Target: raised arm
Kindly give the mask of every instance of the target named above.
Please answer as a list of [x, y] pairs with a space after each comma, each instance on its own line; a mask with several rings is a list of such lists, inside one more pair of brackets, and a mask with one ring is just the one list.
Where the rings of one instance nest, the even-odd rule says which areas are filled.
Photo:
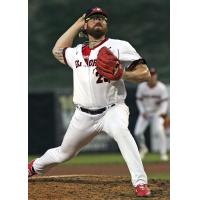
[[54, 47], [53, 48], [52, 52], [56, 59], [62, 63], [65, 64], [63, 56], [63, 49], [67, 47], [72, 47], [73, 42], [76, 36], [79, 32], [82, 27], [83, 27], [85, 23], [85, 18], [84, 20], [85, 15], [85, 14], [79, 18], [62, 36], [58, 39]]

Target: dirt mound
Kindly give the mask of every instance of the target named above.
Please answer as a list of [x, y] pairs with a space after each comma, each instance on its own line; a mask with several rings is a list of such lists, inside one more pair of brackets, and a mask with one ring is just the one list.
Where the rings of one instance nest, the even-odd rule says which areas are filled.
[[68, 176], [37, 176], [29, 179], [29, 200], [133, 200], [137, 199], [141, 200], [145, 199], [154, 200], [169, 200], [169, 181], [164, 180], [150, 179], [149, 181], [149, 185], [152, 191], [151, 197], [145, 198], [139, 198], [135, 197], [134, 190], [129, 176], [114, 176], [92, 175], [72, 175]]

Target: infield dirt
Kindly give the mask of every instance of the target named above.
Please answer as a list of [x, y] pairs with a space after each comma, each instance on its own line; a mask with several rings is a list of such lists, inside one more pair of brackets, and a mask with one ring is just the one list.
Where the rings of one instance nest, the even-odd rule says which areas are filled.
[[82, 175], [76, 176], [69, 175], [71, 176], [62, 176], [38, 177], [29, 179], [29, 200], [75, 200], [133, 200], [138, 199], [142, 200], [146, 199], [153, 200], [169, 200], [169, 181], [157, 180], [153, 179], [149, 180], [149, 185], [152, 191], [152, 195], [147, 198], [139, 198], [135, 196], [134, 190], [129, 177], [125, 176], [119, 176], [87, 175]]
[[[55, 167], [45, 174], [49, 176], [35, 176], [29, 179], [29, 200], [137, 200], [142, 200], [146, 199], [151, 200], [170, 200], [170, 182], [167, 180], [149, 179], [149, 185], [152, 191], [152, 195], [147, 198], [139, 198], [135, 196], [134, 189], [132, 185], [129, 173], [127, 167], [123, 165], [116, 166], [100, 166], [99, 167], [80, 166], [67, 167], [62, 165]], [[168, 165], [164, 164], [159, 166], [154, 164], [156, 167], [150, 166], [151, 169], [146, 168], [147, 173], [150, 170], [151, 172], [156, 171], [160, 168], [160, 171], [164, 171], [169, 170]], [[73, 173], [78, 173], [74, 176]], [[101, 167], [102, 171], [99, 170]]]

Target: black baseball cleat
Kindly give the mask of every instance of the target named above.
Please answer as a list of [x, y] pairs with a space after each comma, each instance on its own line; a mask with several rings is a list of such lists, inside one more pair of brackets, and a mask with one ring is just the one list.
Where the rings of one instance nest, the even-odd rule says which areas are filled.
[[29, 163], [28, 164], [28, 177], [30, 177], [37, 174], [34, 169], [33, 166], [33, 164], [35, 160], [33, 160]]

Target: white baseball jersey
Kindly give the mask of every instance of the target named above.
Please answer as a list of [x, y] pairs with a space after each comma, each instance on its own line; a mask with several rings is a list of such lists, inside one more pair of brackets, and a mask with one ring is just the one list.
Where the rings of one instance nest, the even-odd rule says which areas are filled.
[[143, 113], [145, 112], [150, 114], [152, 113], [160, 115], [159, 114], [167, 113], [168, 103], [168, 92], [166, 87], [162, 82], [158, 81], [155, 87], [151, 88], [148, 86], [147, 82], [146, 82], [139, 84], [137, 91], [136, 97], [137, 99], [137, 104], [140, 112]]
[[88, 58], [88, 63], [84, 60], [82, 49], [84, 46], [84, 44], [80, 44], [73, 48], [67, 48], [64, 52], [64, 57], [66, 62], [73, 70], [74, 97], [73, 98], [74, 103], [84, 107], [92, 109], [96, 109], [110, 105], [116, 103], [124, 102], [124, 100], [126, 97], [126, 92], [124, 82], [122, 79], [118, 81], [109, 81], [102, 76], [98, 74], [95, 68], [97, 55], [100, 49], [105, 46], [111, 50], [114, 54], [120, 60], [123, 67], [126, 68], [134, 61], [140, 59], [141, 57], [136, 51], [128, 42], [120, 40], [112, 39], [107, 39], [107, 38], [103, 41], [99, 45], [92, 49]]

